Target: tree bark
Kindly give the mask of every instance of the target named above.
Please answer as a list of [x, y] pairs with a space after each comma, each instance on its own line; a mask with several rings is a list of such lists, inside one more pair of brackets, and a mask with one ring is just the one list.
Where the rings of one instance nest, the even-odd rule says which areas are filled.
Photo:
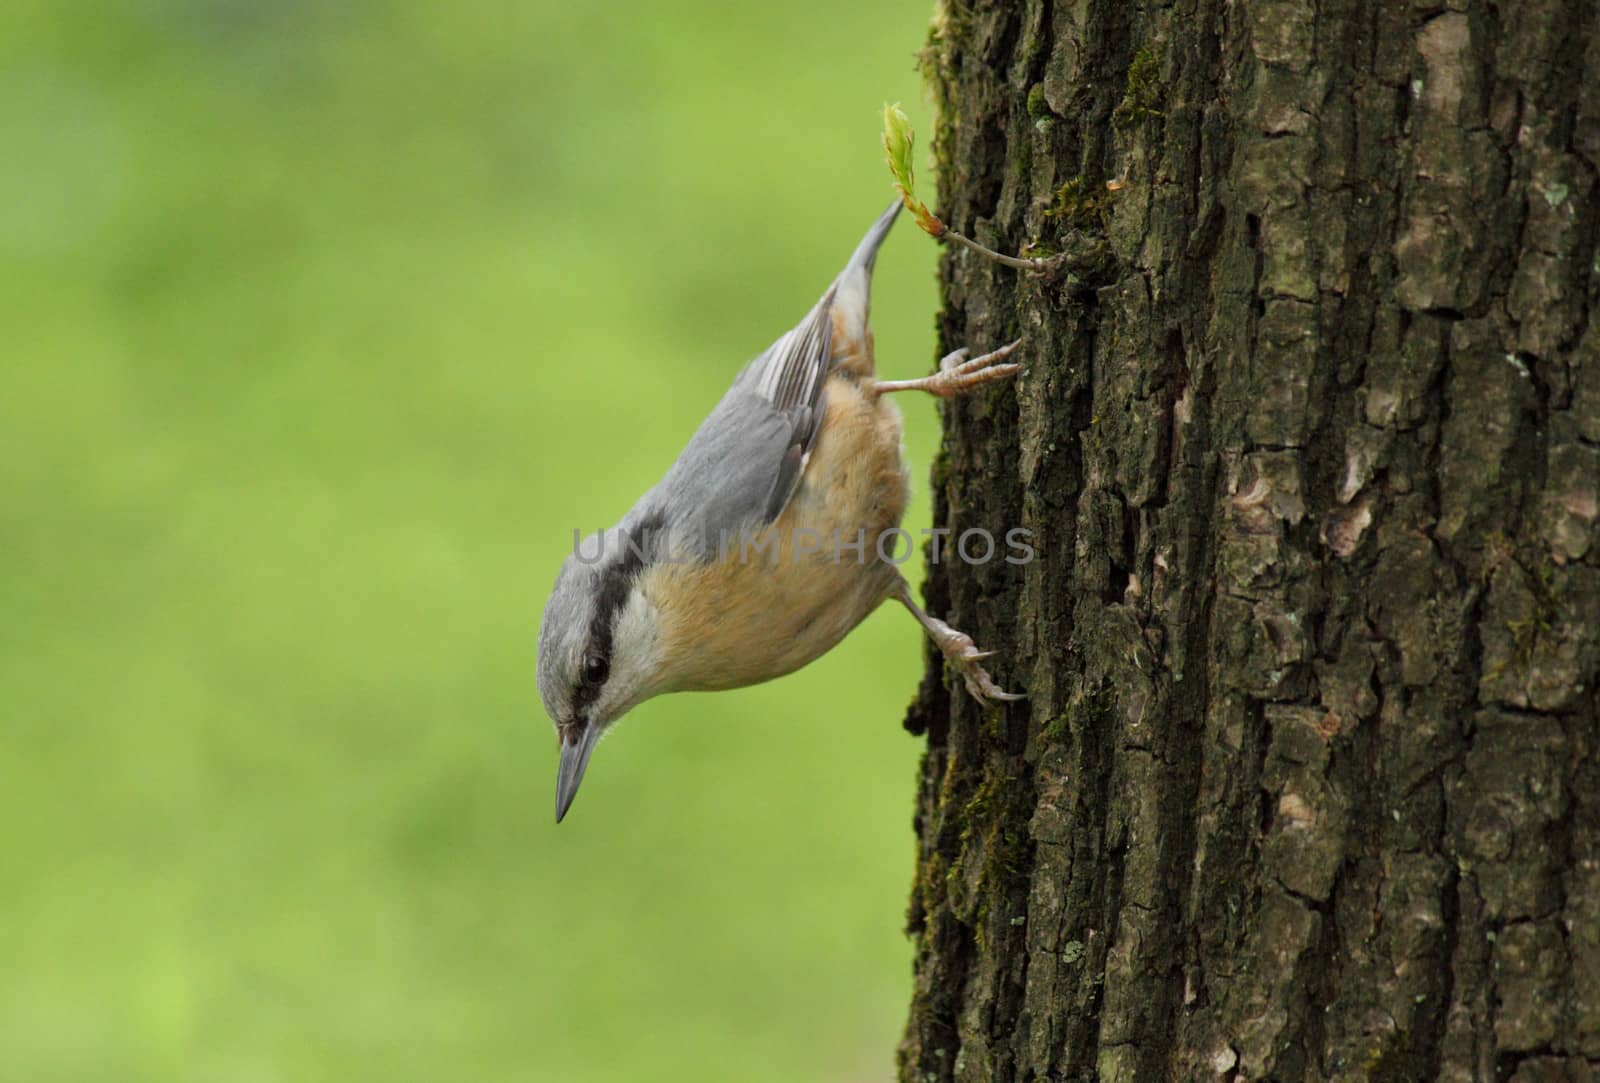
[[1014, 384], [951, 403], [934, 485], [938, 527], [1032, 530], [1038, 558], [1024, 566], [942, 559], [929, 569], [927, 607], [999, 653], [990, 671], [1029, 700], [984, 712], [933, 655], [907, 727], [928, 736], [915, 821], [920, 845], [908, 921], [917, 943], [914, 998], [899, 1061], [902, 1080], [1600, 1080], [1600, 274], [1600, 6], [1589, 0], [1405, 4], [1380, 0], [1201, 0], [1164, 7], [1103, 0], [950, 3], [936, 18], [923, 59], [941, 116], [933, 141], [945, 222], [1000, 251], [1071, 252], [1058, 273], [1032, 277], [951, 248], [942, 261], [944, 346], [989, 347], [1023, 334], [1027, 368]]

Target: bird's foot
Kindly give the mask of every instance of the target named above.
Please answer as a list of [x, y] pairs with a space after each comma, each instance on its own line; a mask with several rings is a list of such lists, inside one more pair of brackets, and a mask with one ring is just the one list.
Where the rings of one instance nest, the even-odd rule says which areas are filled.
[[1009, 377], [1020, 371], [1023, 365], [1005, 361], [1021, 344], [1023, 340], [1019, 339], [990, 352], [976, 357], [969, 357], [970, 349], [965, 347], [951, 352], [942, 359], [938, 373], [918, 379], [899, 381], [878, 381], [874, 386], [879, 393], [909, 390], [922, 390], [942, 398], [951, 398], [968, 393], [987, 384]]
[[976, 358], [970, 357], [970, 349], [965, 347], [952, 352], [941, 360], [939, 373], [929, 378], [931, 385], [927, 390], [934, 394], [947, 398], [967, 393], [986, 384], [1010, 377], [1021, 370], [1022, 364], [1005, 361], [1023, 343], [1021, 338]]
[[1024, 699], [1026, 695], [1010, 693], [999, 687], [981, 663], [985, 659], [994, 656], [996, 652], [980, 650], [970, 636], [944, 624], [945, 634], [935, 636], [937, 644], [949, 663], [963, 678], [967, 690], [981, 705], [988, 706], [993, 701], [1011, 702]]

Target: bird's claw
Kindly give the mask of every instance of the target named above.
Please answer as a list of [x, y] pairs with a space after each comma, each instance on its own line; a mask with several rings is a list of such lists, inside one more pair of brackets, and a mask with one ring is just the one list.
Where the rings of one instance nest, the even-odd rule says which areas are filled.
[[961, 674], [968, 692], [983, 706], [990, 706], [993, 701], [1012, 702], [1025, 699], [1026, 695], [1010, 693], [999, 687], [981, 664], [981, 660], [995, 656], [997, 652], [979, 650], [971, 637], [958, 632], [944, 647], [944, 653], [953, 668]]
[[939, 367], [941, 372], [948, 372], [965, 362], [968, 358], [971, 351], [970, 347], [963, 346], [949, 353], [941, 359]]
[[926, 389], [941, 397], [948, 398], [967, 393], [985, 384], [1008, 377], [1022, 370], [1022, 364], [1004, 362], [1024, 341], [1020, 338], [997, 349], [974, 358], [969, 358], [970, 348], [963, 347], [951, 352], [941, 360], [939, 372], [927, 382]]

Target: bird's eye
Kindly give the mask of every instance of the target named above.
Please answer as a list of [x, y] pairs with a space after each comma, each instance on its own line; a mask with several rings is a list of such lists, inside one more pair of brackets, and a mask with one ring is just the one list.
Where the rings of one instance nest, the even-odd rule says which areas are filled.
[[582, 662], [582, 675], [585, 683], [594, 686], [603, 684], [609, 672], [609, 662], [603, 655], [589, 655]]

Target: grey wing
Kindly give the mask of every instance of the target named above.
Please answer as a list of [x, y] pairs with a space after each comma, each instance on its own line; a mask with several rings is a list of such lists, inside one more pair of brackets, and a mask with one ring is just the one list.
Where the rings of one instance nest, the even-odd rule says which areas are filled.
[[745, 368], [649, 498], [662, 507], [675, 528], [674, 535], [708, 557], [749, 527], [758, 529], [778, 518], [797, 486], [826, 411], [825, 379], [831, 362], [833, 291], [831, 287], [805, 319]]
[[769, 492], [765, 520], [776, 520], [799, 482], [807, 458], [822, 424], [826, 409], [825, 379], [832, 362], [832, 309], [838, 285], [831, 286], [804, 320], [777, 342], [747, 370], [746, 376], [754, 379], [756, 393], [790, 421], [790, 435]]

